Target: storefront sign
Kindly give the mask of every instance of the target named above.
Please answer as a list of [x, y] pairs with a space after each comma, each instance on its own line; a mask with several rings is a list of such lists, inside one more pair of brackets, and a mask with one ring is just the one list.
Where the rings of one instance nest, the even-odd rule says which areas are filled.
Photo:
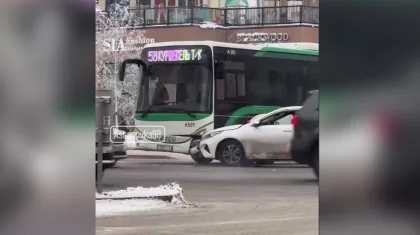
[[146, 44], [155, 42], [155, 38], [139, 37], [137, 38], [130, 38], [122, 39], [124, 38], [116, 39], [104, 39], [103, 42], [104, 51], [108, 52], [115, 51], [141, 51]]
[[151, 62], [169, 62], [190, 61], [200, 61], [202, 58], [202, 49], [189, 49], [187, 50], [167, 50], [149, 51], [148, 54], [148, 61]]
[[261, 33], [258, 32], [254, 33], [237, 33], [237, 42], [240, 43], [252, 43], [259, 42], [272, 43], [277, 42], [288, 41], [290, 38], [288, 33]]

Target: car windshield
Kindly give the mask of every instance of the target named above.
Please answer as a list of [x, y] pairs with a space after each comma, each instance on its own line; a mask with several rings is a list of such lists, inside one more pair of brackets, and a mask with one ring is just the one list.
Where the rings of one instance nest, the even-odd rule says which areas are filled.
[[211, 111], [212, 83], [212, 74], [210, 68], [204, 64], [186, 63], [178, 64], [155, 64], [149, 75], [142, 78], [140, 88], [140, 92], [138, 98], [137, 113], [149, 112], [154, 113], [158, 112], [162, 113], [180, 112], [185, 111], [189, 112], [210, 113]]

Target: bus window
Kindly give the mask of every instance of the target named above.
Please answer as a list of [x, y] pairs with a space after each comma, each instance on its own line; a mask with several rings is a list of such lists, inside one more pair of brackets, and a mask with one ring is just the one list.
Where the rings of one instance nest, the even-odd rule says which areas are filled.
[[237, 97], [236, 80], [236, 74], [232, 73], [227, 73], [226, 76], [226, 97], [229, 98], [235, 98]]
[[216, 79], [216, 92], [217, 100], [225, 100], [225, 81], [220, 79]]
[[237, 76], [237, 90], [238, 96], [244, 97], [246, 94], [246, 89], [245, 74], [241, 73], [238, 73]]

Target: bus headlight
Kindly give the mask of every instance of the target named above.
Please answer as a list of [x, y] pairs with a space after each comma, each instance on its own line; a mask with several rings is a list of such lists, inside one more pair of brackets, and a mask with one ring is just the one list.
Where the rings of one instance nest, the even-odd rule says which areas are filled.
[[192, 134], [192, 135], [196, 136], [200, 136], [201, 137], [205, 135], [206, 131], [206, 129], [201, 129], [197, 131]]
[[202, 139], [203, 140], [210, 138], [222, 133], [224, 131], [215, 131], [217, 132], [212, 132], [203, 136]]

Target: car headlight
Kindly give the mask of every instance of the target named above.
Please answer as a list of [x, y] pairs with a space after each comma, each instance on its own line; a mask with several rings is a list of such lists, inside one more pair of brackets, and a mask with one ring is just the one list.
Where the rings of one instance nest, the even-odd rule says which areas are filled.
[[210, 138], [222, 133], [224, 131], [215, 131], [217, 132], [212, 132], [203, 136], [202, 139], [203, 140]]

